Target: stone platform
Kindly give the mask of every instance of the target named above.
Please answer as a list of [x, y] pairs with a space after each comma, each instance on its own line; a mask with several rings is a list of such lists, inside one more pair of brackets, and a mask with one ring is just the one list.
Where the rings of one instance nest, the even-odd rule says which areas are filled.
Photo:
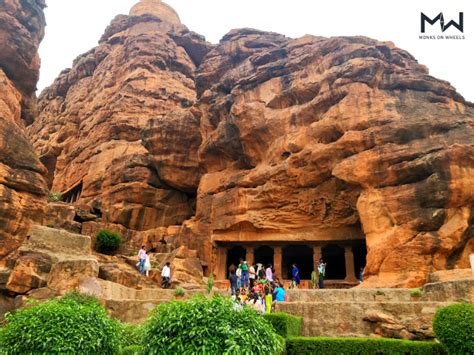
[[343, 336], [364, 337], [379, 336], [410, 339], [429, 339], [434, 337], [431, 326], [434, 315], [437, 309], [452, 303], [474, 303], [474, 277], [426, 284], [421, 290], [421, 296], [414, 296], [411, 289], [360, 289], [356, 288], [345, 290], [288, 290], [289, 302], [276, 304], [276, 310], [296, 315], [303, 316], [303, 336]]

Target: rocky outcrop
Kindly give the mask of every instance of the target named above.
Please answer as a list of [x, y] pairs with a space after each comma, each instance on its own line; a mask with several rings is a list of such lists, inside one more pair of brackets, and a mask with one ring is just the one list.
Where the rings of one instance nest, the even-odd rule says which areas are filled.
[[[47, 166], [52, 189], [102, 215], [102, 220], [83, 223], [82, 233], [104, 224], [121, 225], [129, 241], [139, 245], [141, 241], [154, 248], [184, 245], [198, 251], [199, 258], [213, 271], [217, 261], [214, 240], [301, 242], [314, 235], [327, 242], [334, 238], [365, 237], [368, 253], [363, 286], [411, 287], [423, 284], [431, 271], [467, 267], [469, 253], [474, 250], [473, 228], [474, 214], [473, 146], [474, 106], [464, 100], [449, 83], [433, 78], [413, 56], [389, 43], [362, 37], [303, 37], [294, 40], [279, 34], [251, 29], [231, 30], [216, 47], [208, 45], [203, 38], [185, 29], [174, 10], [158, 0], [143, 0], [133, 8], [129, 16], [118, 16], [112, 21], [97, 47], [77, 58], [72, 68], [64, 71], [40, 97], [41, 116], [28, 131], [43, 163]], [[168, 233], [169, 226], [183, 224], [176, 232]]]
[[212, 261], [210, 238], [199, 238], [203, 235], [234, 235], [237, 241], [249, 235], [255, 239], [282, 234], [289, 241], [303, 241], [307, 233], [318, 234], [322, 230], [329, 231], [327, 240], [343, 228], [361, 228], [365, 234], [368, 252], [363, 286], [411, 287], [424, 284], [430, 271], [467, 266], [469, 253], [474, 249], [473, 229], [474, 183], [473, 137], [474, 109], [448, 83], [434, 78], [408, 53], [387, 42], [381, 42], [363, 37], [326, 38], [310, 36], [291, 39], [272, 33], [244, 29], [231, 31], [207, 56], [199, 69], [196, 82], [200, 108], [202, 143], [198, 153], [205, 173], [200, 180], [195, 220], [186, 223], [183, 240], [192, 239], [191, 245]]
[[28, 239], [20, 248], [12, 270], [6, 285], [8, 291], [18, 294], [24, 294], [31, 290], [45, 287], [56, 292], [66, 292], [75, 288], [84, 277], [97, 277], [99, 273], [99, 263], [91, 254], [91, 241], [90, 237], [71, 233], [46, 227], [33, 226]]
[[32, 221], [40, 222], [42, 217], [47, 189], [43, 176], [47, 171], [37, 158], [25, 132], [25, 125], [31, 123], [35, 114], [35, 106], [34, 94], [39, 74], [39, 58], [37, 52], [39, 44], [44, 34], [45, 21], [43, 11], [45, 4], [43, 0], [5, 0], [0, 3], [0, 260], [17, 248], [27, 234]]
[[53, 191], [62, 192], [67, 200], [92, 207], [101, 213], [103, 222], [119, 224], [133, 230], [144, 230], [181, 223], [192, 215], [199, 176], [197, 150], [200, 144], [199, 119], [190, 109], [196, 99], [194, 76], [196, 68], [209, 46], [203, 38], [186, 29], [172, 9], [160, 1], [141, 1], [131, 10], [130, 16], [118, 15], [106, 30], [97, 47], [77, 58], [70, 69], [63, 71], [53, 84], [42, 93], [39, 100], [41, 112], [39, 119], [29, 128], [29, 133], [42, 162], [48, 167], [49, 183]]

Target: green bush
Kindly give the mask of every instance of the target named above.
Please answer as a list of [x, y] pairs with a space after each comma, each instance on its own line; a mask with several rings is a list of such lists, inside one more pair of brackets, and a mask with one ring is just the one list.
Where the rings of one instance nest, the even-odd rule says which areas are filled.
[[435, 342], [421, 341], [414, 341], [390, 339], [378, 338], [345, 338], [309, 337], [291, 337], [286, 340], [286, 350], [288, 355], [297, 354], [297, 355], [306, 354], [362, 354], [366, 355], [377, 354], [424, 354], [445, 354], [440, 344]]
[[122, 237], [118, 233], [108, 230], [104, 229], [97, 232], [96, 248], [98, 252], [105, 254], [112, 254], [118, 250], [122, 242]]
[[174, 292], [175, 296], [179, 297], [183, 297], [185, 294], [185, 290], [183, 288], [179, 287], [177, 287]]
[[48, 202], [57, 202], [62, 201], [62, 194], [58, 192], [50, 192], [48, 195]]
[[470, 304], [455, 304], [437, 310], [437, 311], [433, 320], [433, 329], [437, 338], [442, 344], [445, 349], [451, 354], [474, 354], [474, 305]]
[[[100, 303], [98, 299], [93, 296], [82, 293], [76, 290], [75, 290], [68, 293], [62, 297], [59, 301], [61, 302], [65, 302], [72, 301], [78, 304], [85, 305], [96, 306], [100, 306]], [[32, 302], [36, 301], [32, 299]], [[36, 304], [38, 303], [33, 303]]]
[[144, 354], [144, 352], [142, 346], [138, 345], [131, 345], [121, 349], [120, 354], [121, 355], [140, 355]]
[[423, 293], [421, 289], [417, 288], [413, 289], [410, 292], [411, 297], [421, 297]]
[[207, 292], [210, 293], [212, 292], [213, 287], [215, 283], [215, 280], [214, 275], [212, 272], [207, 281]]
[[141, 346], [143, 339], [143, 326], [136, 324], [122, 324], [121, 341], [121, 345], [122, 349], [133, 346]]
[[270, 322], [277, 333], [285, 338], [291, 336], [297, 336], [301, 335], [301, 331], [303, 318], [302, 317], [294, 316], [286, 313], [278, 312], [264, 315], [265, 319]]
[[257, 352], [264, 354], [278, 354], [284, 350], [284, 339], [274, 332], [272, 326], [253, 310], [246, 307], [241, 308], [234, 304], [231, 299], [218, 296], [207, 298], [200, 296], [184, 302], [175, 301], [159, 305], [151, 313], [145, 325], [144, 340], [143, 347], [146, 354], [249, 354]]
[[11, 354], [34, 354], [39, 353], [58, 354], [62, 353], [105, 354], [118, 353], [119, 349], [120, 333], [118, 322], [110, 319], [105, 309], [95, 302], [78, 303], [69, 296], [59, 300], [51, 300], [38, 305], [20, 309], [15, 313], [6, 315], [6, 324], [1, 339], [2, 344], [1, 348], [4, 353]]

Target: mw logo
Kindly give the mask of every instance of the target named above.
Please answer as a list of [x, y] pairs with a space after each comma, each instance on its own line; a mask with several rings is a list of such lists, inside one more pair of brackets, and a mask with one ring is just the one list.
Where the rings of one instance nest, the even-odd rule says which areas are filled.
[[464, 19], [463, 12], [459, 12], [459, 19], [457, 23], [453, 20], [452, 20], [447, 23], [445, 23], [443, 12], [440, 12], [437, 16], [432, 19], [427, 16], [423, 13], [421, 13], [421, 32], [425, 34], [425, 24], [427, 21], [430, 25], [434, 25], [434, 24], [439, 21], [442, 32], [444, 32], [451, 26], [455, 27], [457, 29], [461, 32], [463, 33], [464, 25], [463, 27]]

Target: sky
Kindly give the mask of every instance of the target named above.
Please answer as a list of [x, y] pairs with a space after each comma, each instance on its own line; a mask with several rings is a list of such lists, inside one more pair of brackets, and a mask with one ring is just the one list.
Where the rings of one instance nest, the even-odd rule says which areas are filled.
[[[363, 35], [383, 41], [391, 41], [397, 46], [408, 51], [422, 64], [428, 67], [431, 75], [450, 82], [466, 100], [474, 102], [474, 15], [474, 0], [402, 0], [389, 2], [377, 0], [201, 0], [169, 0], [165, 1], [177, 11], [183, 24], [193, 31], [205, 36], [210, 43], [217, 43], [230, 29], [247, 27], [276, 32], [295, 38], [308, 34], [327, 37]], [[45, 11], [47, 24], [45, 37], [40, 47], [42, 62], [39, 90], [51, 84], [63, 69], [71, 67], [73, 59], [97, 45], [99, 39], [110, 22], [117, 14], [128, 14], [129, 10], [139, 0], [47, 0], [48, 7]], [[459, 11], [464, 13], [464, 23], [463, 34], [452, 25], [442, 33], [439, 22], [426, 26], [426, 35], [462, 35], [465, 39], [419, 39], [421, 11], [432, 19], [442, 11], [446, 25], [451, 19], [459, 23]]]

